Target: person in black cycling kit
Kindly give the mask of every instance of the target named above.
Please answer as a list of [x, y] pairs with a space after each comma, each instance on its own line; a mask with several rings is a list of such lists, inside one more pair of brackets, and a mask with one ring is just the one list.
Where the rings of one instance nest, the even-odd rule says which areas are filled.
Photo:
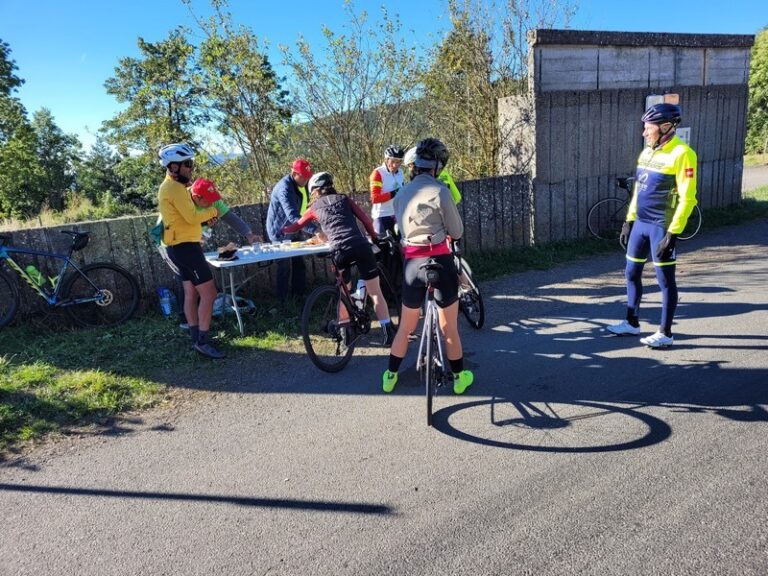
[[[367, 293], [371, 296], [376, 316], [379, 321], [382, 331], [381, 345], [388, 346], [393, 342], [395, 331], [390, 319], [388, 306], [381, 289], [377, 263], [370, 245], [358, 228], [356, 219], [361, 221], [374, 242], [377, 238], [372, 221], [358, 205], [348, 196], [338, 193], [334, 187], [331, 174], [327, 172], [320, 172], [311, 177], [308, 184], [310, 195], [310, 206], [296, 223], [286, 226], [281, 230], [285, 234], [294, 234], [313, 221], [318, 222], [332, 249], [336, 263], [349, 287], [350, 277], [350, 266], [355, 262], [361, 279], [365, 282]], [[349, 319], [341, 317], [338, 326], [343, 329], [349, 324]], [[342, 305], [339, 312], [346, 316], [346, 311]]]
[[397, 383], [399, 368], [407, 352], [409, 336], [418, 325], [420, 308], [426, 294], [426, 271], [418, 268], [428, 260], [433, 258], [441, 267], [435, 293], [441, 331], [445, 337], [446, 353], [454, 378], [453, 393], [462, 394], [473, 381], [473, 372], [464, 369], [463, 350], [458, 331], [458, 277], [451, 251], [446, 241], [448, 236], [458, 239], [463, 235], [463, 223], [449, 189], [436, 178], [448, 161], [449, 151], [439, 139], [427, 138], [417, 144], [410, 182], [400, 190], [394, 200], [395, 215], [400, 229], [405, 259], [400, 326], [390, 351], [389, 365], [382, 378], [382, 389], [389, 394]]

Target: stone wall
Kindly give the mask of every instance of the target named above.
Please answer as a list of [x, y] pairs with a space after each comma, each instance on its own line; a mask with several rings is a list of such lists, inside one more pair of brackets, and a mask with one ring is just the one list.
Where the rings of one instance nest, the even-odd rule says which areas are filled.
[[[83, 265], [98, 261], [114, 262], [130, 271], [137, 279], [142, 292], [142, 307], [156, 306], [156, 287], [174, 285], [174, 276], [147, 235], [157, 220], [156, 214], [79, 223], [46, 228], [29, 229], [2, 233], [11, 237], [9, 244], [43, 251], [66, 252], [71, 241], [71, 236], [61, 234], [61, 230], [77, 230], [91, 232], [91, 238], [87, 247], [74, 255], [75, 263]], [[531, 213], [530, 180], [528, 176], [507, 176], [503, 177], [457, 183], [463, 194], [463, 200], [459, 207], [465, 223], [464, 251], [468, 256], [483, 251], [506, 250], [516, 246], [529, 245], [531, 236]], [[241, 267], [237, 269], [238, 283], [247, 283], [244, 289], [246, 293], [255, 296], [272, 293], [275, 285], [274, 265]], [[267, 211], [266, 204], [253, 204], [231, 208], [259, 234], [263, 234]], [[57, 276], [62, 262], [34, 256], [14, 255], [14, 259], [24, 267], [32, 263], [46, 276]], [[319, 280], [332, 281], [327, 259], [307, 257], [308, 281]], [[208, 252], [231, 241], [242, 242], [226, 224], [219, 224], [214, 229], [214, 234], [204, 247]], [[23, 281], [19, 287], [22, 294], [21, 316], [37, 309], [42, 301]], [[369, 204], [366, 194], [354, 193], [355, 200], [369, 212]], [[217, 277], [217, 281], [221, 287], [221, 279]]]

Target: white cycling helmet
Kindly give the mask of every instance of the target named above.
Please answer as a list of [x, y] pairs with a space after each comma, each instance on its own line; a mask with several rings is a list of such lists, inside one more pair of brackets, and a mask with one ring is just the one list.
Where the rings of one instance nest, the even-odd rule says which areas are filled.
[[160, 163], [163, 167], [167, 167], [170, 163], [179, 162], [177, 163], [183, 162], [186, 160], [194, 160], [194, 152], [187, 144], [181, 143], [174, 143], [165, 146], [159, 150], [158, 154]]
[[413, 164], [415, 160], [416, 156], [416, 147], [411, 147], [413, 148], [408, 149], [404, 156], [403, 164], [407, 166]]
[[318, 172], [313, 175], [310, 179], [307, 186], [311, 193], [311, 191], [317, 188], [324, 188], [328, 187], [333, 186], [333, 180], [331, 174], [327, 172]]

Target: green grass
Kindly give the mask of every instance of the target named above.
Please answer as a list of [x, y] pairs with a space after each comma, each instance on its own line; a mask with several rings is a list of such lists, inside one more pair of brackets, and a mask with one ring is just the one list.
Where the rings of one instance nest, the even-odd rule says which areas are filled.
[[[109, 329], [77, 330], [59, 326], [48, 329], [39, 321], [15, 325], [0, 330], [0, 461], [3, 453], [21, 448], [26, 442], [39, 439], [52, 433], [69, 433], [81, 427], [92, 425], [109, 428], [120, 413], [152, 407], [168, 400], [171, 387], [178, 383], [187, 386], [202, 381], [215, 373], [219, 365], [201, 357], [188, 349], [188, 336], [179, 329], [176, 321], [152, 313], [134, 319], [124, 325]], [[268, 301], [258, 307], [255, 314], [246, 316], [248, 336], [240, 337], [233, 315], [213, 322], [214, 338], [226, 351], [230, 359], [244, 356], [260, 350], [280, 350], [295, 344], [298, 333], [300, 307], [296, 303], [278, 311], [274, 303]]]
[[[84, 426], [108, 427], [121, 412], [144, 409], [169, 401], [171, 387], [203, 381], [229, 362], [241, 360], [262, 351], [303, 350], [298, 338], [301, 302], [279, 309], [274, 301], [259, 299], [256, 311], [246, 316], [246, 336], [240, 336], [232, 316], [214, 321], [214, 337], [228, 355], [228, 359], [214, 363], [187, 350], [187, 338], [175, 322], [150, 313], [113, 329], [75, 330], [59, 327], [47, 328], [47, 322], [33, 321], [0, 330], [0, 456], [53, 433], [67, 433]], [[525, 270], [544, 270], [559, 264], [618, 250], [617, 243], [586, 238], [574, 241], [495, 252], [467, 255], [477, 279], [486, 280]], [[743, 202], [730, 207], [704, 210], [704, 233], [719, 226], [732, 225], [758, 218], [768, 218], [768, 190], [768, 186], [749, 192]]]
[[753, 154], [749, 155], [744, 155], [744, 167], [765, 165], [768, 164], [768, 154]]

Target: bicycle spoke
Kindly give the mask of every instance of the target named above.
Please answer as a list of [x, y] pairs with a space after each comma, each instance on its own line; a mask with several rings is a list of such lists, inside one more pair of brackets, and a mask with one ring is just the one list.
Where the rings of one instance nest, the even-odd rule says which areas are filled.
[[63, 290], [62, 304], [75, 322], [83, 326], [108, 326], [122, 323], [129, 319], [138, 307], [139, 299], [139, 289], [135, 279], [125, 269], [110, 263], [90, 264], [81, 269], [82, 274], [76, 272], [71, 276]]
[[356, 335], [352, 326], [346, 327], [339, 326], [338, 319], [338, 306], [339, 302], [338, 291], [335, 286], [322, 286], [314, 291], [308, 298], [302, 314], [302, 335], [307, 353], [311, 361], [320, 369], [327, 372], [336, 372], [344, 368], [349, 361], [354, 350]]

